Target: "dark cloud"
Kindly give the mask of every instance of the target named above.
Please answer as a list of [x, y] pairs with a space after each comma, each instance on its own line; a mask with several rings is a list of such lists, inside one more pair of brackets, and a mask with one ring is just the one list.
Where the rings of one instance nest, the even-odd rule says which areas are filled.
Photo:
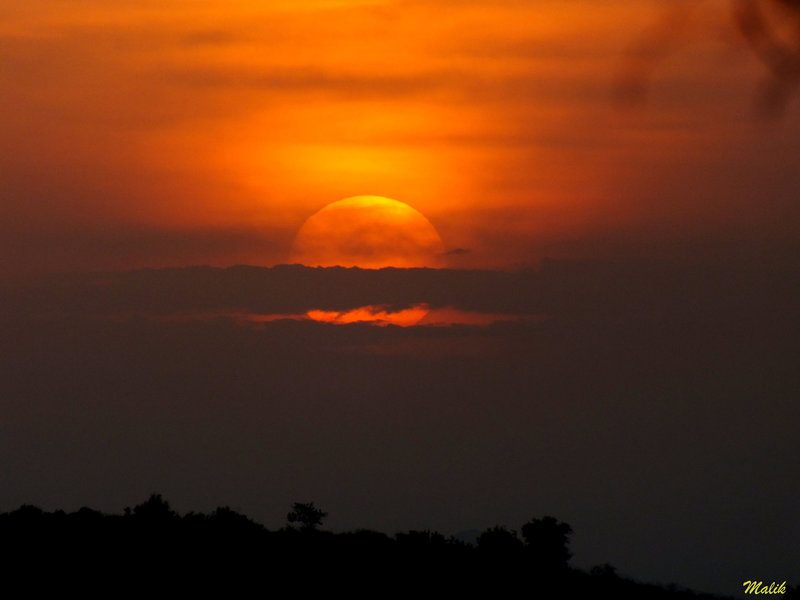
[[363, 99], [386, 98], [395, 100], [399, 97], [434, 96], [454, 101], [486, 102], [538, 100], [563, 101], [565, 95], [573, 100], [605, 100], [607, 96], [605, 81], [578, 79], [567, 73], [549, 73], [544, 84], [541, 77], [516, 74], [495, 75], [479, 69], [420, 70], [412, 73], [382, 73], [320, 69], [312, 66], [287, 68], [239, 68], [227, 66], [217, 68], [205, 66], [160, 69], [153, 77], [181, 88], [213, 90], [222, 89], [241, 90], [277, 94], [326, 94], [345, 99]]
[[0, 273], [22, 277], [30, 273], [74, 271], [85, 271], [88, 264], [96, 269], [133, 268], [155, 263], [180, 265], [206, 262], [209, 256], [218, 256], [225, 263], [238, 260], [245, 261], [281, 262], [285, 259], [286, 249], [290, 245], [292, 232], [280, 229], [245, 227], [219, 229], [211, 227], [177, 228], [122, 224], [118, 223], [76, 226], [72, 228], [36, 227], [35, 222], [13, 230], [0, 231]]
[[[733, 319], [739, 309], [761, 318], [759, 306], [765, 306], [764, 290], [783, 290], [797, 282], [790, 262], [737, 261], [736, 267], [725, 265], [731, 254], [713, 259], [626, 260], [607, 261], [545, 260], [540, 268], [511, 271], [436, 269], [406, 269], [312, 268], [299, 265], [174, 268], [48, 276], [29, 286], [8, 286], [6, 312], [61, 313], [94, 316], [134, 313], [151, 316], [236, 311], [258, 314], [301, 314], [312, 309], [339, 311], [370, 305], [400, 308], [420, 304], [481, 312], [526, 315], [546, 314], [556, 318], [591, 318], [630, 319], [635, 313], [647, 318], [669, 314], [673, 315], [721, 311], [721, 317]], [[768, 300], [769, 306], [787, 308], [784, 293], [778, 293]], [[209, 243], [209, 239], [197, 236], [194, 243]], [[212, 239], [211, 243], [230, 243], [231, 239]], [[720, 290], [725, 290], [724, 302], [721, 306]], [[178, 243], [170, 236], [167, 243]]]
[[184, 86], [211, 88], [242, 88], [258, 90], [272, 90], [278, 92], [325, 92], [348, 96], [368, 97], [390, 95], [415, 95], [441, 89], [454, 79], [453, 73], [424, 73], [415, 75], [369, 74], [333, 72], [311, 67], [283, 69], [259, 69], [239, 70], [228, 67], [216, 69], [204, 67], [202, 68], [184, 68], [164, 72], [164, 78], [168, 81]]

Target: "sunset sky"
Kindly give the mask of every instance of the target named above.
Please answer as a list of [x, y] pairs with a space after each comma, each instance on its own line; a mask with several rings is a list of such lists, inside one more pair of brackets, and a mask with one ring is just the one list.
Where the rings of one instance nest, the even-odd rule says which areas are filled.
[[508, 267], [537, 264], [543, 256], [605, 255], [622, 253], [671, 254], [687, 247], [753, 243], [779, 245], [797, 234], [797, 109], [768, 124], [754, 115], [754, 98], [767, 72], [743, 42], [725, 2], [698, 2], [666, 52], [648, 68], [647, 104], [631, 112], [615, 100], [615, 85], [638, 66], [631, 53], [664, 17], [662, 2], [638, 0], [567, 1], [307, 0], [227, 2], [204, 1], [142, 2], [87, 0], [67, 6], [58, 0], [11, 0], [0, 7], [2, 174], [2, 270], [7, 273], [196, 264], [275, 264], [287, 261], [292, 240], [304, 220], [330, 202], [362, 194], [386, 196], [410, 204], [434, 223], [448, 250], [461, 249], [452, 267]]
[[[329, 528], [436, 529], [450, 535], [552, 515], [572, 525], [575, 566], [611, 563], [628, 577], [736, 595], [746, 579], [796, 583], [800, 561], [798, 371], [800, 243], [800, 57], [793, 53], [780, 80], [773, 75], [767, 50], [799, 48], [800, 18], [770, 0], [396, 0], [4, 0], [0, 5], [0, 457], [0, 513], [27, 504], [75, 510], [84, 504], [111, 513], [160, 493], [181, 512], [229, 505], [274, 529], [293, 502], [313, 502], [330, 513]], [[756, 36], [734, 7], [761, 6], [769, 35]], [[337, 233], [356, 248], [353, 261], [323, 250]]]

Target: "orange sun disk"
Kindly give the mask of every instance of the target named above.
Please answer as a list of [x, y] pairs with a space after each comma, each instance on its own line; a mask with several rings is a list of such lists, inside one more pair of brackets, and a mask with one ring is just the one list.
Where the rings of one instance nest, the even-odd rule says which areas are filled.
[[329, 204], [306, 220], [295, 238], [288, 262], [321, 267], [339, 266], [375, 269], [386, 267], [410, 268], [415, 267], [442, 267], [444, 246], [436, 229], [421, 213], [405, 203], [379, 196], [356, 196]]

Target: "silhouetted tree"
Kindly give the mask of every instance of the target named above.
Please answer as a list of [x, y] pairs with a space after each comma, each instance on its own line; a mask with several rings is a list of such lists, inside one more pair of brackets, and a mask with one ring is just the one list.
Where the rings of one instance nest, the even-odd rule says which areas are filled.
[[572, 529], [568, 524], [560, 522], [552, 516], [546, 516], [540, 519], [533, 519], [524, 525], [521, 530], [525, 543], [526, 550], [532, 557], [537, 566], [544, 569], [566, 569], [572, 555], [568, 548], [569, 542], [569, 537], [572, 533]]
[[310, 531], [315, 530], [317, 526], [321, 525], [322, 520], [329, 514], [315, 507], [313, 502], [307, 504], [299, 503], [294, 503], [291, 511], [287, 515], [288, 522], [292, 524], [299, 523], [302, 531]]
[[152, 494], [146, 502], [136, 506], [133, 510], [133, 515], [138, 518], [146, 519], [149, 521], [164, 521], [179, 517], [171, 508], [168, 502], [162, 498], [161, 494]]
[[505, 558], [520, 553], [523, 548], [523, 543], [517, 536], [516, 532], [512, 531], [500, 526], [496, 526], [481, 533], [477, 540], [477, 548], [479, 552], [488, 556], [500, 558]]

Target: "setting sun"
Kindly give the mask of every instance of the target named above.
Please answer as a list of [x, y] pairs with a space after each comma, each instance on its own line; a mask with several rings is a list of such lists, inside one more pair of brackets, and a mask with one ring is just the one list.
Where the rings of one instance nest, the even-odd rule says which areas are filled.
[[444, 246], [438, 233], [431, 223], [420, 213], [405, 203], [379, 196], [356, 196], [329, 204], [313, 215], [303, 224], [294, 241], [289, 262], [315, 266], [336, 266], [369, 268], [398, 267], [443, 267]]

